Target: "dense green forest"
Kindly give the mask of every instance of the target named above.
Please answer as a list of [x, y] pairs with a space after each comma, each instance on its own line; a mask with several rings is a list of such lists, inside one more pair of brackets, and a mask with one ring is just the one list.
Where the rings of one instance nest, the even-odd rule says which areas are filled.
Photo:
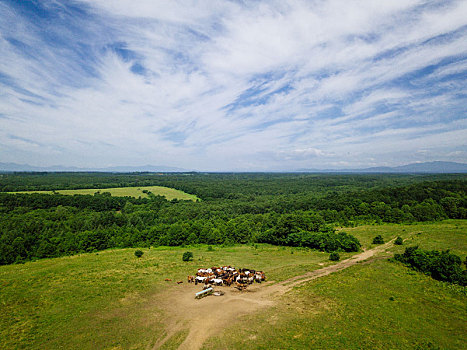
[[[45, 257], [51, 257], [121, 247], [197, 244], [225, 244], [265, 242], [278, 245], [301, 246], [327, 251], [357, 251], [361, 245], [353, 235], [335, 231], [335, 226], [352, 226], [361, 224], [400, 223], [441, 220], [447, 218], [467, 219], [467, 177], [463, 175], [377, 175], [301, 174], [221, 174], [207, 173], [162, 174], [58, 173], [12, 173], [0, 175], [0, 264], [7, 264]], [[197, 196], [202, 200], [197, 202], [176, 200], [168, 201], [163, 197], [152, 195], [147, 198], [113, 197], [104, 192], [93, 195], [10, 194], [5, 192], [20, 191], [145, 186], [155, 185], [172, 187]]]

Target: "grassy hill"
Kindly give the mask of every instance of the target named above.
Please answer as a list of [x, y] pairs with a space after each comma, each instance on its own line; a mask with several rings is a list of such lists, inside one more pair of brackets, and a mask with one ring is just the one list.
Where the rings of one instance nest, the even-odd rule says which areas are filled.
[[[223, 311], [222, 297], [211, 297], [198, 301], [193, 298], [192, 287], [187, 286], [186, 276], [195, 273], [196, 268], [223, 264], [265, 270], [268, 280], [276, 282], [330, 265], [329, 254], [305, 249], [259, 245], [253, 246], [214, 247], [212, 252], [206, 246], [143, 248], [144, 255], [139, 259], [134, 256], [135, 249], [118, 249], [0, 267], [0, 349], [24, 348], [33, 349], [151, 349], [163, 336], [168, 338], [163, 348], [175, 348], [191, 335], [190, 320], [211, 318], [209, 314], [193, 314], [211, 304]], [[376, 259], [297, 286], [287, 293], [272, 297], [260, 312], [248, 313], [239, 317], [225, 313], [225, 318], [231, 317], [232, 322], [223, 325], [213, 338], [203, 344], [204, 348], [264, 349], [279, 348], [307, 349], [312, 348], [408, 348], [440, 348], [457, 349], [467, 342], [466, 288], [436, 281], [396, 263]], [[386, 257], [403, 250], [405, 246], [415, 244], [426, 249], [450, 249], [464, 260], [467, 253], [467, 223], [461, 219], [435, 223], [400, 225], [365, 226], [344, 229], [359, 238], [365, 249], [372, 249], [371, 239], [379, 233], [387, 241], [398, 236], [407, 239], [403, 246], [393, 246], [380, 257]], [[170, 307], [175, 297], [193, 306], [186, 309], [187, 320], [179, 322], [171, 318]], [[182, 253], [188, 250], [194, 253], [194, 261], [182, 262]], [[165, 330], [178, 324], [178, 331], [171, 335]], [[249, 297], [254, 299], [254, 292], [246, 290]], [[352, 253], [343, 253], [340, 258], [350, 257]], [[181, 286], [174, 282], [180, 280], [186, 281]], [[258, 285], [259, 290], [270, 287]]]

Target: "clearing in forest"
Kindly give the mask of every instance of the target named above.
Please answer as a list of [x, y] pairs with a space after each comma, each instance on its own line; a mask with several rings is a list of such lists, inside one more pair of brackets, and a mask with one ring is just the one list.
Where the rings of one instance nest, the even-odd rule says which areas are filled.
[[11, 192], [14, 193], [42, 193], [51, 194], [55, 192], [64, 195], [73, 195], [77, 194], [82, 195], [93, 195], [97, 192], [103, 193], [108, 191], [112, 196], [119, 197], [136, 197], [134, 198], [143, 197], [141, 198], [148, 197], [147, 191], [157, 195], [164, 196], [168, 200], [176, 199], [181, 200], [189, 200], [196, 201], [198, 197], [176, 189], [160, 186], [142, 186], [140, 187], [125, 187], [93, 189], [56, 190], [54, 191], [29, 191]]

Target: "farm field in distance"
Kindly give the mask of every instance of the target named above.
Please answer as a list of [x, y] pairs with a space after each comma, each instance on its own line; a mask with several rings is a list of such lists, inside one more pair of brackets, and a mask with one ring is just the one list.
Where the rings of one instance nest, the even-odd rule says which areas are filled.
[[164, 197], [168, 200], [176, 199], [181, 200], [189, 200], [196, 201], [198, 198], [194, 195], [188, 194], [180, 190], [161, 186], [143, 186], [141, 187], [127, 187], [105, 188], [83, 189], [64, 190], [44, 191], [25, 191], [11, 192], [14, 193], [38, 193], [53, 194], [54, 192], [65, 195], [93, 195], [97, 192], [102, 193], [109, 192], [112, 196], [119, 197], [130, 197], [139, 198], [137, 197], [147, 198], [148, 194], [142, 191], [149, 191], [155, 195], [159, 195]]
[[[397, 263], [377, 259], [391, 256], [395, 252], [402, 252], [405, 246], [415, 244], [427, 249], [450, 249], [465, 258], [467, 251], [467, 223], [463, 220], [448, 220], [442, 222], [405, 225], [371, 225], [343, 229], [354, 234], [366, 250], [374, 248], [371, 238], [380, 233], [386, 241], [400, 236], [406, 240], [403, 246], [390, 245], [373, 260], [355, 265], [347, 269], [300, 285], [283, 295], [272, 296], [257, 312], [245, 314], [237, 318], [231, 315], [220, 297], [210, 297], [200, 300], [194, 300], [193, 286], [186, 283], [186, 276], [195, 272], [197, 268], [227, 264], [264, 270], [270, 282], [256, 285], [246, 295], [254, 299], [256, 293], [271, 288], [278, 282], [332, 265], [328, 253], [297, 247], [280, 247], [262, 244], [226, 247], [214, 246], [212, 250], [205, 246], [142, 248], [143, 256], [139, 259], [134, 256], [135, 249], [114, 249], [53, 259], [44, 259], [19, 265], [0, 266], [0, 349], [21, 348], [35, 349], [52, 348], [87, 349], [143, 349], [152, 348], [177, 323], [176, 331], [169, 336], [161, 348], [175, 348], [194, 335], [190, 332], [197, 308], [210, 308], [209, 304], [217, 303], [216, 308], [226, 308], [223, 318], [229, 321], [219, 332], [211, 335], [201, 348], [212, 349], [224, 348], [271, 349], [344, 348], [459, 349], [467, 340], [466, 288], [437, 281]], [[186, 321], [174, 319], [169, 307], [178, 299], [193, 304], [186, 311]], [[194, 253], [194, 261], [182, 262], [181, 254], [188, 250]], [[343, 253], [343, 259], [356, 253]], [[218, 287], [226, 291], [230, 287]], [[175, 284], [180, 279], [184, 284]]]

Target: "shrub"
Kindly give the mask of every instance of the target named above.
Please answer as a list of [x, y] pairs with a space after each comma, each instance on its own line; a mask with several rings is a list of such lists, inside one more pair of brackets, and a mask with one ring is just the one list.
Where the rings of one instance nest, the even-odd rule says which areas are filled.
[[379, 235], [375, 237], [374, 238], [372, 243], [375, 244], [383, 244], [384, 242], [384, 240], [382, 236], [380, 235]]
[[193, 253], [188, 251], [184, 253], [182, 257], [182, 260], [185, 261], [190, 261], [188, 260], [193, 259]]
[[340, 260], [340, 256], [338, 252], [332, 252], [330, 255], [329, 260], [334, 261], [338, 261]]
[[433, 278], [439, 280], [459, 284], [463, 286], [467, 285], [467, 271], [462, 269], [460, 257], [449, 252], [449, 250], [440, 252], [435, 250], [429, 251], [419, 249], [417, 245], [412, 247], [406, 247], [404, 254], [395, 254], [394, 259], [400, 261], [413, 269], [420, 271], [429, 275]]
[[135, 253], [134, 253], [137, 258], [139, 258], [144, 254], [143, 251], [139, 250], [136, 250]]
[[401, 245], [403, 244], [403, 240], [399, 235], [399, 238], [398, 236], [394, 242], [395, 245]]
[[213, 248], [210, 244], [207, 248], [207, 251], [211, 251], [210, 252], [215, 250]]

